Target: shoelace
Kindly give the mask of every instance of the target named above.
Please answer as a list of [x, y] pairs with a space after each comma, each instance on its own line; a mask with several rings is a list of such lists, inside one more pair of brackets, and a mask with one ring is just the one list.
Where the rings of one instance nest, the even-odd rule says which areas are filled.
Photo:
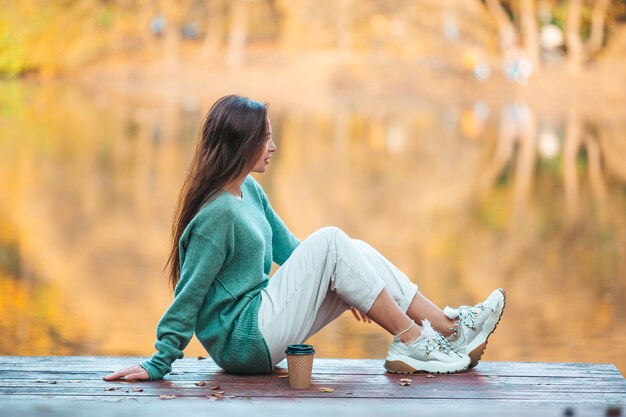
[[472, 307], [466, 306], [460, 307], [458, 311], [459, 315], [458, 321], [460, 325], [464, 325], [472, 330], [472, 331], [476, 331], [476, 324], [474, 318], [476, 316], [485, 309], [484, 304], [480, 303]]
[[[463, 357], [459, 353], [454, 350], [451, 345], [445, 337], [438, 332], [435, 332], [436, 338], [431, 338], [427, 340], [425, 352], [425, 356], [427, 356], [433, 351], [437, 349], [449, 355], [452, 353], [456, 354], [459, 357]], [[433, 344], [429, 343], [433, 341]]]

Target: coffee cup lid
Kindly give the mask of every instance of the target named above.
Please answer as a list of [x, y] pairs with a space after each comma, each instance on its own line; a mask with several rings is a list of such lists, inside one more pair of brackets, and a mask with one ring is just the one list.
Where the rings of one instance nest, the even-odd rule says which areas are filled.
[[306, 355], [313, 354], [316, 352], [315, 351], [312, 345], [302, 344], [293, 344], [288, 346], [285, 352], [288, 355]]

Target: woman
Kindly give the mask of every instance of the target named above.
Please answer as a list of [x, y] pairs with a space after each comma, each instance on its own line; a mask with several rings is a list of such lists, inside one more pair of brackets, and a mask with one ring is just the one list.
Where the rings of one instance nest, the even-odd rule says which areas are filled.
[[[302, 242], [295, 238], [272, 208], [262, 188], [249, 173], [264, 173], [276, 148], [266, 105], [241, 96], [226, 96], [216, 102], [206, 116], [188, 176], [182, 189], [173, 230], [173, 240], [169, 260], [170, 282], [175, 291], [175, 298], [157, 326], [156, 352], [149, 361], [107, 375], [104, 380], [157, 380], [170, 372], [172, 361], [183, 357], [183, 350], [195, 333], [214, 361], [226, 371], [236, 373], [267, 373], [284, 358], [287, 345], [304, 341], [350, 308], [357, 319], [376, 322], [394, 336], [385, 364], [389, 372], [458, 372], [476, 365], [503, 311], [505, 299], [503, 290], [496, 290], [480, 305], [441, 310], [423, 296], [406, 276], [367, 243], [350, 238], [338, 228], [326, 227], [314, 233]], [[272, 278], [267, 279], [273, 262], [281, 265]]]

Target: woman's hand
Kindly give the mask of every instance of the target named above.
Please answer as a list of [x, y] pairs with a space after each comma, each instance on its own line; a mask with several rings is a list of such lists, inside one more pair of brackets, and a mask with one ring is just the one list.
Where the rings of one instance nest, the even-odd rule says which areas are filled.
[[135, 381], [150, 380], [149, 375], [145, 369], [138, 365], [119, 370], [103, 377], [104, 380], [109, 381], [120, 379], [128, 381]]
[[371, 323], [371, 319], [366, 315], [362, 313], [357, 309], [355, 307], [351, 307], [351, 311], [357, 320], [358, 321], [362, 321], [365, 323]]

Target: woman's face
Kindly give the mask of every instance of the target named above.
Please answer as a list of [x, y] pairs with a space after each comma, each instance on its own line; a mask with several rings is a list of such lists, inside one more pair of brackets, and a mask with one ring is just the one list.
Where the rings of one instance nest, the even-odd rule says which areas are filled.
[[268, 131], [267, 131], [266, 141], [263, 146], [264, 146], [263, 151], [259, 159], [253, 168], [251, 172], [263, 173], [266, 169], [269, 164], [269, 160], [271, 157], [272, 153], [276, 151], [277, 149], [272, 137], [272, 130], [271, 123], [268, 117], [267, 122]]

